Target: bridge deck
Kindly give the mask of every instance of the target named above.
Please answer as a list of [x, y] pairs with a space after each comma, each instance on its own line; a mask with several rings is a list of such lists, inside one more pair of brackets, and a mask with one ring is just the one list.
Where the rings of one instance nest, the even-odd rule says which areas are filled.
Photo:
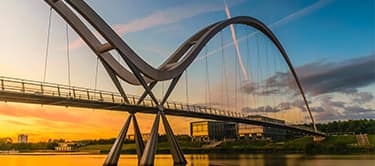
[[[65, 85], [39, 82], [6, 77], [0, 77], [0, 101], [4, 101], [25, 103], [49, 105], [67, 106], [99, 109], [121, 111], [147, 113], [154, 113], [158, 110], [155, 104], [150, 99], [146, 99], [140, 104], [136, 104], [139, 97], [133, 96], [128, 96], [130, 103], [125, 103], [120, 94], [106, 91], [100, 91], [92, 89], [77, 87], [70, 87]], [[166, 102], [164, 105], [166, 114], [170, 115], [196, 118], [217, 120], [235, 122], [277, 128], [285, 129], [306, 134], [320, 136], [325, 136], [325, 133], [315, 131], [311, 129], [286, 124], [263, 121], [248, 118], [247, 114], [236, 112], [232, 112], [205, 106], [192, 105], [174, 102]]]

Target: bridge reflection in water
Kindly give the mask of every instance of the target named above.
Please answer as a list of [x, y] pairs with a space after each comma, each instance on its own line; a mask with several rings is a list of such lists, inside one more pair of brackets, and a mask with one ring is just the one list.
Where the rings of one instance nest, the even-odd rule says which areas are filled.
[[[293, 166], [302, 165], [306, 166], [323, 165], [330, 165], [351, 166], [357, 164], [364, 166], [372, 166], [375, 159], [374, 156], [369, 154], [355, 155], [326, 155], [308, 156], [301, 154], [234, 154], [230, 155], [226, 154], [186, 154], [187, 166], [197, 166], [220, 165], [258, 166], [271, 166], [275, 165], [280, 166]], [[53, 162], [55, 166], [77, 165], [84, 166], [89, 166], [102, 165], [100, 164], [105, 159], [106, 155], [0, 155], [0, 163], [3, 165], [23, 165], [26, 163], [30, 166], [49, 166]], [[121, 166], [136, 166], [138, 162], [136, 155], [129, 155], [125, 154], [120, 157], [118, 165]], [[159, 154], [155, 156], [155, 166], [173, 165], [173, 160], [171, 155]]]

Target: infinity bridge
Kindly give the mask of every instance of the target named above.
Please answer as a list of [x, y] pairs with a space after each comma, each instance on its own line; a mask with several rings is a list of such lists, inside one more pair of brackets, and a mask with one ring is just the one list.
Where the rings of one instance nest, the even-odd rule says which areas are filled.
[[[51, 8], [50, 12], [47, 44], [46, 59], [48, 54], [49, 37], [52, 9], [58, 13], [66, 22], [83, 40], [95, 54], [114, 84], [119, 93], [98, 90], [50, 83], [45, 82], [45, 72], [43, 82], [32, 81], [0, 76], [0, 100], [5, 101], [49, 105], [67, 106], [76, 107], [122, 111], [130, 112], [130, 114], [111, 149], [103, 165], [108, 166], [117, 165], [124, 140], [132, 119], [133, 121], [134, 133], [139, 165], [153, 165], [158, 139], [159, 124], [161, 119], [170, 145], [170, 149], [175, 165], [185, 165], [187, 162], [168, 121], [166, 115], [199, 118], [235, 122], [284, 129], [311, 135], [324, 137], [326, 134], [318, 131], [306, 97], [301, 84], [286, 52], [277, 38], [267, 26], [257, 19], [246, 16], [236, 17], [214, 23], [197, 32], [188, 39], [156, 69], [141, 58], [87, 3], [82, 0], [44, 0]], [[303, 128], [291, 125], [252, 119], [247, 114], [220, 109], [212, 107], [174, 102], [168, 99], [182, 75], [193, 62], [197, 59], [198, 55], [210, 40], [217, 34], [227, 27], [231, 26], [233, 42], [236, 43], [233, 24], [242, 24], [256, 29], [268, 38], [277, 49], [286, 63], [299, 93], [302, 98], [314, 129]], [[156, 114], [149, 140], [144, 144], [135, 114], [142, 113]], [[141, 96], [134, 96], [125, 93], [121, 80], [131, 85], [143, 87], [144, 91]], [[160, 99], [154, 95], [153, 88], [162, 81], [171, 82], [166, 91]], [[241, 68], [244, 75], [244, 81], [249, 81], [246, 70], [242, 64]], [[113, 51], [117, 53], [126, 65], [122, 65], [114, 56]], [[241, 58], [237, 47], [238, 62], [243, 63]], [[208, 71], [206, 57], [206, 73]]]
[[[139, 96], [128, 96], [129, 103], [125, 103], [123, 98], [119, 93], [69, 86], [58, 84], [40, 82], [7, 77], [0, 77], [1, 86], [0, 93], [0, 100], [4, 101], [15, 102], [49, 105], [67, 106], [100, 109], [120, 111], [146, 113], [155, 114], [158, 110], [157, 106], [149, 99], [144, 99], [142, 103], [137, 103]], [[325, 133], [306, 128], [280, 123], [276, 123], [265, 121], [249, 119], [247, 114], [236, 112], [232, 112], [228, 110], [224, 110], [206, 106], [192, 105], [170, 101], [165, 103], [165, 113], [169, 115], [207, 119], [227, 121], [270, 127], [285, 129], [310, 135], [325, 136]]]

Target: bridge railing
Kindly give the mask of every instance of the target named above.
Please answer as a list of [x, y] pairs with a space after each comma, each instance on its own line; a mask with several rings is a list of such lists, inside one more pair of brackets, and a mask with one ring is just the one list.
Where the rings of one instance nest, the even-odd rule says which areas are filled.
[[[87, 100], [101, 102], [108, 102], [120, 104], [125, 104], [123, 97], [117, 93], [99, 90], [65, 85], [45, 82], [41, 82], [29, 80], [13, 78], [9, 77], [4, 77], [0, 76], [0, 87], [2, 91], [14, 92], [37, 95], [45, 96], [64, 97], [62, 98], [76, 99]], [[235, 112], [231, 112], [227, 110], [219, 109], [211, 107], [198, 105], [191, 105], [183, 103], [171, 101], [167, 101], [164, 106], [169, 109], [189, 111], [192, 112], [196, 112], [219, 115], [222, 115], [234, 117], [246, 117], [246, 114]], [[150, 107], [156, 107], [152, 100], [146, 97], [139, 105]], [[136, 105], [139, 97], [134, 95], [129, 95], [131, 96], [127, 96], [129, 101], [131, 105]]]
[[[88, 100], [98, 102], [106, 102], [118, 104], [126, 104], [122, 96], [118, 93], [112, 92], [93, 89], [70, 86], [59, 84], [43, 82], [7, 77], [0, 77], [0, 91], [11, 92], [45, 96], [60, 97], [65, 99], [84, 100]], [[202, 105], [192, 105], [184, 103], [171, 101], [167, 101], [164, 105], [165, 108], [170, 109], [177, 111], [183, 111], [196, 112], [206, 114], [239, 118], [248, 118], [247, 114], [226, 110], [216, 108]], [[140, 104], [137, 104], [139, 97], [134, 95], [127, 96], [127, 97], [131, 105], [138, 105], [146, 107], [157, 107], [152, 100], [146, 97]], [[299, 129], [303, 127], [298, 126]]]
[[[78, 87], [52, 83], [35, 81], [8, 77], [0, 77], [0, 86], [2, 91], [18, 92], [28, 94], [40, 95], [49, 96], [60, 97], [72, 99], [77, 99], [94, 101], [101, 102], [108, 102], [120, 104], [125, 104], [123, 97], [117, 93], [99, 90]], [[210, 114], [227, 116], [232, 117], [245, 118], [247, 114], [236, 112], [232, 112], [227, 110], [219, 109], [207, 106], [195, 105], [191, 105], [183, 103], [171, 101], [167, 101], [164, 106], [169, 109], [180, 110]], [[139, 105], [149, 107], [157, 107], [152, 100], [146, 97]], [[133, 95], [127, 96], [129, 101], [131, 105], [137, 105], [138, 98], [140, 97]]]
[[[87, 100], [101, 102], [108, 102], [120, 104], [125, 104], [123, 97], [119, 93], [79, 87], [53, 83], [43, 82], [8, 77], [4, 77], [0, 76], [0, 90], [4, 91], [21, 93], [37, 95], [46, 96], [61, 97], [70, 99]], [[171, 101], [167, 101], [164, 105], [167, 109], [181, 110], [193, 112], [197, 112], [211, 114], [228, 116], [233, 117], [246, 117], [246, 114], [236, 112], [232, 112], [227, 110], [219, 109], [207, 106], [195, 105], [189, 105], [189, 104]], [[139, 105], [149, 107], [157, 107], [152, 100], [146, 97]], [[131, 105], [137, 105], [139, 97], [134, 95], [127, 96], [127, 97]]]

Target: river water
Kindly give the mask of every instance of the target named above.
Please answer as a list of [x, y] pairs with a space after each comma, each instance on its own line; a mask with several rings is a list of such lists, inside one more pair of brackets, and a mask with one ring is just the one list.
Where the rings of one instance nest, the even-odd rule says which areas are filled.
[[[375, 154], [347, 155], [318, 155], [310, 156], [299, 154], [232, 154], [228, 155], [224, 154], [190, 154], [185, 156], [189, 166], [206, 166], [210, 165], [221, 166], [375, 166]], [[15, 155], [0, 155], [0, 165], [3, 166], [73, 166], [75, 165], [80, 166], [90, 166], [101, 165], [105, 159], [106, 155], [22, 155], [19, 154]], [[137, 165], [137, 155], [121, 155], [119, 162], [119, 166]], [[168, 165], [172, 165], [173, 161], [170, 155], [156, 155], [155, 165], [161, 166]]]

